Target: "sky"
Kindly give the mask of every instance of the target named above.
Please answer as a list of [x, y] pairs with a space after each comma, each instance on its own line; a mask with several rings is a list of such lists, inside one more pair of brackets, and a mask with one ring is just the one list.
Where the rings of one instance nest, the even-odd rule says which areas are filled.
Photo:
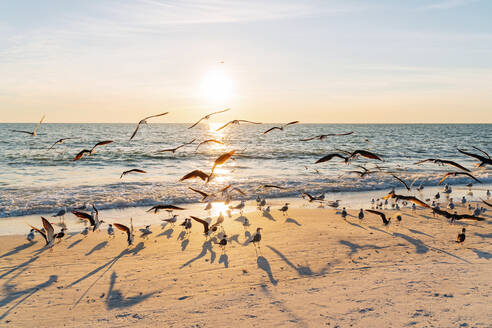
[[166, 111], [171, 113], [154, 122], [192, 122], [207, 113], [225, 108], [233, 108], [221, 116], [221, 120], [246, 119], [264, 122], [284, 122], [296, 120], [306, 123], [492, 123], [492, 0], [409, 0], [405, 1], [375, 0], [306, 0], [302, 1], [284, 0], [186, 0], [182, 1], [162, 0], [46, 0], [0, 0], [0, 122], [35, 122], [46, 113], [46, 122], [135, 122], [146, 116]]

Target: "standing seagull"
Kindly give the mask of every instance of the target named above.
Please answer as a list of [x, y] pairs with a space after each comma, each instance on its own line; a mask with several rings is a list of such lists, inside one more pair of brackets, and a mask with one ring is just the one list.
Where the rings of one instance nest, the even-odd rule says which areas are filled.
[[45, 240], [46, 244], [46, 247], [51, 249], [54, 246], [55, 236], [53, 227], [50, 222], [43, 217], [41, 217], [43, 226], [46, 232], [43, 232], [42, 230], [35, 227], [31, 226], [30, 227], [35, 230], [42, 235]]
[[364, 217], [364, 213], [363, 209], [360, 209], [360, 211], [358, 215], [358, 217], [361, 221]]
[[464, 228], [463, 227], [461, 233], [458, 234], [456, 242], [461, 244], [462, 243], [465, 241], [466, 235], [465, 236], [466, 229]]
[[287, 215], [288, 207], [289, 203], [285, 203], [285, 205], [280, 209], [278, 210], [284, 213], [283, 214], [283, 215]]
[[252, 242], [255, 246], [255, 250], [256, 248], [257, 245], [259, 249], [260, 247], [259, 243], [260, 243], [262, 237], [261, 234], [261, 230], [264, 230], [260, 227], [258, 227], [255, 234], [253, 236], [252, 240], [249, 241], [250, 244]]
[[279, 127], [275, 126], [265, 131], [264, 134], [266, 134], [276, 129], [281, 130], [279, 131], [283, 131], [286, 126], [287, 128], [287, 126], [299, 123], [299, 121], [294, 121], [287, 123], [282, 125], [282, 126]]
[[93, 146], [90, 150], [84, 149], [77, 154], [74, 158], [73, 161], [76, 161], [80, 159], [86, 154], [89, 156], [92, 155], [96, 147], [108, 144], [114, 142], [111, 140], [105, 140], [107, 141], [103, 141], [99, 142]]
[[60, 144], [62, 144], [65, 140], [69, 140], [74, 138], [62, 138], [58, 140], [53, 144], [52, 144], [50, 148], [47, 149], [49, 150], [53, 149], [55, 145]]
[[163, 116], [169, 113], [167, 112], [159, 114], [150, 116], [149, 116], [139, 121], [135, 130], [129, 140], [132, 140], [135, 136], [137, 133], [139, 129], [140, 125], [145, 124], [147, 124], [147, 120], [151, 118], [162, 116]]
[[134, 237], [133, 232], [133, 226], [132, 219], [129, 221], [131, 221], [130, 228], [129, 228], [126, 226], [118, 223], [114, 223], [114, 226], [120, 230], [125, 232], [127, 234], [127, 238], [128, 246], [132, 246]]
[[32, 132], [28, 131], [18, 130], [12, 130], [12, 132], [16, 132], [30, 134], [32, 136], [36, 136], [37, 134], [37, 130], [43, 121], [45, 117], [45, 115], [43, 115], [43, 116], [38, 124], [37, 124]]
[[27, 234], [27, 239], [29, 242], [33, 242], [33, 241], [35, 237], [34, 231], [35, 232], [36, 230], [35, 229], [31, 229], [28, 235]]
[[112, 224], [109, 224], [107, 230], [108, 235], [110, 238], [114, 238], [114, 230]]
[[217, 114], [229, 111], [230, 109], [231, 108], [227, 108], [227, 109], [211, 113], [206, 115], [199, 120], [187, 129], [190, 129], [194, 127], [199, 124], [202, 120], [206, 120], [210, 119], [211, 116]]

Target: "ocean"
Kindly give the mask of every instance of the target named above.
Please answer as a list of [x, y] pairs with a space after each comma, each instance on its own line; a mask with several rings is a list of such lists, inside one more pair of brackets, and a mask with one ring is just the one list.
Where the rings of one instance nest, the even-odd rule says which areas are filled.
[[[473, 174], [485, 184], [491, 184], [490, 168], [475, 168], [476, 160], [458, 153], [457, 147], [476, 152], [471, 145], [489, 152], [492, 140], [492, 124], [356, 124], [300, 124], [289, 126], [283, 131], [272, 131], [264, 136], [263, 132], [275, 124], [252, 125], [248, 124], [234, 125], [216, 132], [221, 123], [201, 124], [190, 130], [188, 124], [151, 124], [142, 127], [134, 139], [129, 141], [136, 124], [41, 124], [36, 137], [10, 131], [15, 129], [32, 131], [35, 124], [0, 124], [0, 217], [53, 213], [64, 207], [69, 209], [95, 203], [101, 210], [168, 203], [197, 203], [202, 197], [187, 188], [191, 186], [210, 193], [230, 184], [241, 189], [247, 196], [237, 195], [234, 199], [253, 199], [260, 193], [265, 197], [295, 197], [300, 190], [315, 194], [327, 193], [334, 200], [337, 192], [383, 190], [402, 185], [388, 173], [373, 173], [363, 178], [347, 171], [358, 170], [357, 165], [373, 168], [376, 164], [384, 170], [392, 172], [415, 186], [435, 186], [445, 172], [458, 170], [449, 166], [441, 166], [431, 163], [416, 165], [417, 161], [428, 158], [437, 158], [453, 160], [472, 170]], [[384, 162], [360, 158], [347, 165], [340, 158], [314, 165], [315, 160], [337, 149], [347, 150], [365, 149], [384, 157]], [[236, 150], [237, 156], [217, 168], [215, 177], [207, 184], [200, 180], [177, 181], [185, 174], [194, 169], [200, 169], [209, 173], [216, 157], [230, 150]], [[113, 143], [96, 148], [95, 154], [73, 162], [74, 156], [83, 149], [90, 149], [96, 142], [113, 139]], [[321, 134], [350, 132], [354, 131], [353, 135], [328, 137], [324, 140], [302, 141], [298, 140]], [[449, 185], [479, 184], [466, 176], [447, 178]], [[186, 146], [173, 153], [163, 153], [158, 150], [175, 147], [196, 138], [194, 144]], [[145, 169], [146, 174], [129, 174], [120, 179], [121, 172], [133, 168]], [[205, 144], [196, 151], [198, 142], [211, 138], [221, 140], [224, 144]], [[289, 189], [257, 189], [264, 184], [275, 184]], [[59, 138], [73, 138], [49, 149]]]

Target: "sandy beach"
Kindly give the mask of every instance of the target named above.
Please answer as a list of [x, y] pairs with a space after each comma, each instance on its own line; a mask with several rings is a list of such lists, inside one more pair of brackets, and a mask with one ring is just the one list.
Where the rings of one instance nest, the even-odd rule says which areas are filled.
[[[442, 218], [434, 218], [429, 210], [402, 210], [403, 220], [384, 227], [379, 217], [368, 214], [360, 222], [356, 210], [349, 210], [349, 217], [344, 221], [334, 209], [292, 208], [285, 217], [275, 206], [269, 216], [258, 211], [245, 213], [251, 224], [246, 230], [242, 224], [243, 217], [238, 213], [225, 220], [224, 227], [230, 239], [224, 254], [214, 238], [206, 240], [198, 223], [194, 222], [189, 239], [183, 239], [182, 226], [152, 226], [153, 233], [147, 238], [140, 238], [137, 228], [135, 244], [128, 249], [124, 232], [117, 231], [114, 239], [108, 239], [105, 229], [88, 235], [71, 234], [50, 251], [43, 249], [44, 242], [38, 235], [33, 245], [18, 235], [0, 237], [0, 326], [73, 327], [224, 327], [232, 326], [322, 327], [489, 327], [492, 320], [489, 295], [492, 291], [492, 246], [489, 220], [480, 222], [469, 221], [451, 225]], [[257, 227], [263, 227], [263, 239], [258, 254], [252, 244], [246, 243]], [[467, 228], [467, 238], [464, 245], [458, 245], [454, 239], [463, 226]], [[483, 218], [491, 219], [487, 212]]]

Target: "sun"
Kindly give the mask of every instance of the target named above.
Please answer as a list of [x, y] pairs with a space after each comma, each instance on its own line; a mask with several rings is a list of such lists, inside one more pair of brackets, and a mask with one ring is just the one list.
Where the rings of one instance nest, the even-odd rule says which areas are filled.
[[229, 103], [233, 97], [234, 89], [233, 81], [230, 77], [224, 70], [220, 69], [214, 69], [207, 72], [203, 78], [201, 85], [201, 94], [205, 99], [208, 102], [213, 105], [225, 105]]

